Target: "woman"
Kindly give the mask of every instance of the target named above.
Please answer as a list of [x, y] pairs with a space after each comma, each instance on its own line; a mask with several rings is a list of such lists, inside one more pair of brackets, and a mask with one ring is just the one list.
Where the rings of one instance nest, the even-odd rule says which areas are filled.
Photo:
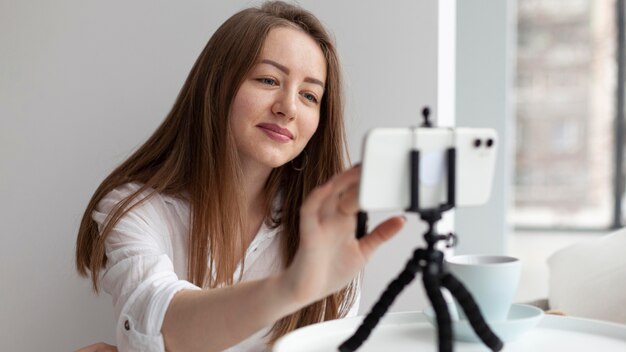
[[261, 351], [295, 328], [356, 313], [357, 275], [374, 249], [401, 229], [405, 221], [399, 217], [389, 218], [361, 240], [355, 238], [359, 167], [343, 170], [345, 147], [339, 65], [334, 45], [317, 18], [300, 8], [280, 2], [268, 2], [260, 8], [246, 9], [232, 16], [215, 32], [193, 67], [169, 115], [149, 140], [107, 177], [94, 194], [84, 214], [78, 234], [76, 260], [79, 273], [91, 277], [95, 291], [102, 288], [112, 295], [117, 319], [116, 337], [119, 350], [163, 351]]

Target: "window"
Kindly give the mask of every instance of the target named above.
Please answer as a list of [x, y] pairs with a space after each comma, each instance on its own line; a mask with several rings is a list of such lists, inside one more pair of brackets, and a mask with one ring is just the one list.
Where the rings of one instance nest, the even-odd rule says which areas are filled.
[[618, 97], [618, 69], [616, 57], [618, 47], [618, 22], [615, 9], [623, 7], [623, 0], [596, 1], [592, 0], [518, 0], [518, 29], [516, 87], [516, 135], [514, 188], [515, 202], [513, 221], [518, 228], [567, 228], [604, 229], [622, 225], [621, 206], [615, 199], [621, 199], [623, 174], [614, 175], [616, 168], [621, 171], [621, 161], [615, 161], [621, 152], [624, 130], [616, 131]]

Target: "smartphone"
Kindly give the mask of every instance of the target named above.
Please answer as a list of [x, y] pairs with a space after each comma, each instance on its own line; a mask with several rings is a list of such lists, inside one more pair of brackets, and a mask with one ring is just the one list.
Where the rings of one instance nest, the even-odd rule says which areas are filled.
[[361, 178], [359, 190], [359, 205], [362, 211], [394, 211], [407, 209], [410, 205], [411, 151], [416, 149], [420, 154], [419, 177], [419, 209], [434, 209], [445, 203], [448, 197], [447, 181], [449, 174], [447, 159], [447, 150], [455, 149], [455, 206], [473, 206], [485, 204], [489, 199], [495, 166], [497, 146], [497, 134], [494, 129], [478, 128], [376, 128], [368, 132], [364, 139], [362, 155]]

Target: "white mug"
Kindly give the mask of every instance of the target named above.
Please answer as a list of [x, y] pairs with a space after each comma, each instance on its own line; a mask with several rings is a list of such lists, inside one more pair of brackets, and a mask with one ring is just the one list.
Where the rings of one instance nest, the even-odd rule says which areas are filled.
[[[519, 259], [513, 257], [493, 255], [461, 255], [445, 259], [448, 271], [456, 277], [469, 291], [478, 305], [482, 314], [486, 321], [506, 321], [520, 279], [521, 265]], [[457, 303], [460, 319], [467, 319], [461, 308]]]

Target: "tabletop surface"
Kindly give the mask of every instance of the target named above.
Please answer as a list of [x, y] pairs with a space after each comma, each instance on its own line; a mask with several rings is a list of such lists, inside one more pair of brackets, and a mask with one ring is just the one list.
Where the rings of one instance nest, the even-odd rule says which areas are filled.
[[[522, 335], [514, 341], [507, 342], [503, 350], [511, 352], [518, 351], [626, 351], [626, 325], [569, 317], [545, 315], [538, 326]], [[435, 330], [422, 312], [388, 313], [381, 321], [370, 337], [357, 351], [361, 352], [388, 351], [437, 351]], [[317, 324], [294, 331], [278, 341], [274, 348], [273, 352], [298, 352], [337, 351], [337, 347], [355, 331], [363, 317], [356, 317]], [[475, 343], [455, 342], [455, 351], [463, 352], [476, 351], [489, 351], [484, 345]]]

